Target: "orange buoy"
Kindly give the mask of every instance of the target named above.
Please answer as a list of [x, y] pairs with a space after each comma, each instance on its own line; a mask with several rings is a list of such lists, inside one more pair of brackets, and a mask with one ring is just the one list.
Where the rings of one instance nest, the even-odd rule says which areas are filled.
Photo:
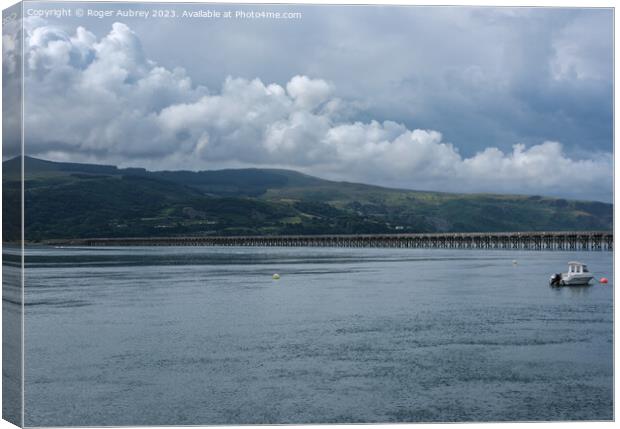
[[606, 284], [608, 283], [608, 279], [604, 277], [600, 278], [599, 282], [602, 284]]

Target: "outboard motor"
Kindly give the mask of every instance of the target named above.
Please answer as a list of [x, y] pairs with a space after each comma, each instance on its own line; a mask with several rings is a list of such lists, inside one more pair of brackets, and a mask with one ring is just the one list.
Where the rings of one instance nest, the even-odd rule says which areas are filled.
[[562, 279], [561, 273], [556, 273], [555, 275], [551, 276], [550, 283], [551, 286], [558, 286], [560, 285], [561, 277]]

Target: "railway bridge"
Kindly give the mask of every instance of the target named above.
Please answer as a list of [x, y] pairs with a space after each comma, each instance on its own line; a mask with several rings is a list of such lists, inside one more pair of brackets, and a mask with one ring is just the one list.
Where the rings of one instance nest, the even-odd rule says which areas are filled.
[[441, 249], [487, 249], [534, 250], [613, 251], [613, 231], [593, 231], [543, 232], [531, 232], [454, 233], [386, 234], [348, 235], [297, 235], [275, 236], [185, 236], [126, 238], [99, 238], [51, 240], [45, 242], [50, 245], [81, 246], [250, 246], [273, 247], [337, 247], [360, 248], [418, 248]]

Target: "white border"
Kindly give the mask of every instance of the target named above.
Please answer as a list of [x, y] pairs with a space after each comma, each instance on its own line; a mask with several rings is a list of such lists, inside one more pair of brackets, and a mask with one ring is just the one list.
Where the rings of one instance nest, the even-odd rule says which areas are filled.
[[[591, 0], [587, 1], [565, 0], [524, 1], [505, 0], [501, 2], [485, 0], [449, 0], [445, 1], [435, 0], [418, 1], [414, 0], [391, 0], [387, 1], [353, 0], [300, 0], [278, 1], [246, 0], [235, 2], [213, 1], [196, 2], [177, 0], [148, 0], [154, 3], [251, 3], [256, 4], [265, 3], [278, 4], [340, 4], [345, 5], [349, 4], [368, 5], [378, 4], [383, 5], [418, 5], [441, 6], [488, 6], [555, 7], [595, 7], [614, 8], [614, 24], [616, 14], [614, 1], [604, 0]], [[539, 427], [557, 429], [566, 427], [571, 428], [591, 427], [600, 428], [609, 428], [617, 426], [615, 422], [561, 422], [555, 423], [538, 422], [534, 423], [456, 423], [470, 427], [482, 427], [491, 429], [508, 427], [517, 429]], [[411, 429], [446, 428], [453, 427], [455, 424], [406, 424], [376, 424], [371, 427], [378, 429], [391, 429], [396, 428]], [[618, 318], [619, 311], [614, 291], [614, 375], [615, 379], [614, 394], [614, 416], [617, 417], [618, 406], [615, 394], [618, 390], [619, 378], [615, 372], [619, 348], [615, 335], [615, 322]], [[618, 123], [615, 111], [617, 96], [617, 70], [615, 66], [615, 60], [618, 49], [618, 37], [614, 30], [614, 148], [615, 150], [615, 130]], [[286, 425], [285, 428], [297, 429], [311, 427], [331, 429], [354, 428], [361, 425]], [[614, 169], [614, 201], [620, 201], [617, 197], [619, 192], [618, 179]], [[19, 2], [12, 0], [0, 0], [3, 10]], [[6, 421], [0, 420], [0, 429], [7, 429], [16, 427]], [[620, 254], [614, 253], [614, 275], [620, 259]], [[617, 234], [616, 228], [618, 217], [618, 211], [614, 209], [614, 234]], [[24, 320], [22, 317], [22, 372], [23, 370], [23, 326]], [[238, 429], [256, 426], [224, 426], [228, 428]], [[87, 3], [82, 0], [62, 0], [66, 2]], [[617, 165], [617, 154], [614, 150], [614, 166]], [[132, 3], [136, 0], [115, 0], [121, 2]], [[279, 428], [283, 426], [259, 426], [269, 428]], [[22, 154], [23, 152], [23, 124], [22, 120]], [[22, 115], [26, 104], [22, 103]], [[0, 222], [2, 203], [0, 198]], [[1, 105], [1, 87], [0, 89], [0, 107]], [[24, 394], [22, 378], [22, 396]], [[157, 429], [166, 428], [158, 425]], [[147, 425], [139, 428], [149, 428]], [[195, 427], [209, 427], [207, 426], [191, 426]], [[0, 127], [2, 119], [0, 114]], [[0, 174], [2, 170], [0, 165]]]

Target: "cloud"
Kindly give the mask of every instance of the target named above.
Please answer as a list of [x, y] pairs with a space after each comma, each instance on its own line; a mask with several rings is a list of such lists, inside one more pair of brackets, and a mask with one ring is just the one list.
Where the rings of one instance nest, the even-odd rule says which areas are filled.
[[584, 199], [610, 197], [613, 173], [613, 156], [608, 153], [602, 153], [590, 159], [572, 159], [566, 156], [560, 143], [549, 141], [527, 148], [522, 144], [515, 144], [511, 153], [504, 153], [494, 148], [488, 148], [472, 157], [462, 160], [462, 170], [459, 175], [464, 182], [464, 186], [472, 186], [473, 177], [481, 190], [493, 190], [502, 192], [541, 193], [579, 196]]
[[551, 74], [554, 80], [599, 81], [606, 81], [613, 72], [613, 64], [609, 55], [605, 55], [610, 51], [612, 38], [610, 32], [612, 28], [603, 24], [598, 16], [593, 14], [586, 14], [582, 16], [577, 16], [561, 29], [551, 43], [553, 48], [553, 55], [551, 59]]
[[3, 34], [2, 38], [3, 72], [3, 76], [10, 77], [14, 76], [17, 71], [17, 64], [18, 60], [17, 55], [17, 41], [15, 35], [11, 34]]
[[3, 159], [9, 158], [18, 155], [21, 151], [21, 92], [22, 88], [21, 81], [21, 20], [8, 21], [3, 24], [2, 43], [2, 69], [3, 75], [2, 84], [3, 90], [2, 94], [3, 106], [2, 147]]
[[[363, 112], [349, 117], [352, 121], [390, 120], [405, 124], [409, 129], [428, 128], [440, 130], [445, 139], [457, 143], [463, 156], [471, 156], [492, 144], [507, 153], [517, 141], [531, 146], [547, 140], [560, 141], [569, 156], [578, 157], [582, 150], [613, 151], [613, 10], [609, 8], [439, 7], [365, 7], [331, 6], [327, 15], [322, 5], [298, 5], [294, 8], [303, 12], [303, 19], [292, 23], [275, 25], [245, 21], [206, 26], [201, 22], [162, 22], [162, 30], [153, 32], [149, 21], [131, 20], [132, 29], [140, 35], [149, 56], [169, 68], [182, 64], [195, 81], [217, 90], [226, 76], [260, 77], [264, 83], [276, 82], [285, 88], [291, 77], [299, 74], [322, 79], [332, 84], [332, 94], [364, 108]], [[110, 20], [89, 21], [89, 29], [100, 35], [109, 30]], [[267, 6], [268, 10], [279, 10], [277, 5]]]
[[331, 92], [331, 86], [323, 80], [317, 79], [310, 79], [305, 76], [295, 76], [286, 84], [287, 92], [294, 101], [297, 106], [303, 109], [311, 110], [318, 106], [327, 100]]
[[70, 35], [53, 26], [40, 26], [28, 31], [26, 41], [26, 89], [25, 93], [27, 108], [26, 122], [27, 128], [26, 142], [30, 151], [40, 152], [60, 146], [66, 151], [79, 152], [86, 155], [129, 157], [161, 157], [178, 149], [176, 141], [163, 138], [156, 120], [157, 112], [171, 104], [194, 101], [207, 92], [205, 88], [195, 86], [182, 68], [168, 70], [145, 58], [139, 38], [124, 24], [116, 23], [108, 34], [100, 40], [82, 27], [78, 27], [74, 35]]
[[[72, 35], [54, 26], [40, 25], [28, 30], [26, 44], [27, 151], [33, 155], [163, 168], [207, 169], [235, 166], [282, 167], [295, 169], [329, 178], [419, 189], [451, 191], [529, 193], [558, 195], [609, 200], [611, 195], [612, 161], [609, 153], [593, 153], [589, 159], [574, 159], [566, 155], [560, 142], [545, 141], [533, 145], [515, 144], [511, 152], [504, 152], [496, 147], [488, 147], [470, 156], [462, 156], [455, 145], [445, 141], [439, 131], [428, 129], [410, 129], [401, 122], [389, 120], [347, 120], [358, 105], [355, 100], [344, 100], [336, 96], [336, 86], [322, 78], [294, 75], [284, 86], [255, 79], [227, 77], [217, 92], [195, 84], [183, 68], [168, 69], [147, 58], [138, 35], [125, 24], [115, 23], [109, 33], [100, 38], [80, 26]], [[473, 66], [462, 77], [476, 86], [487, 77]]]

